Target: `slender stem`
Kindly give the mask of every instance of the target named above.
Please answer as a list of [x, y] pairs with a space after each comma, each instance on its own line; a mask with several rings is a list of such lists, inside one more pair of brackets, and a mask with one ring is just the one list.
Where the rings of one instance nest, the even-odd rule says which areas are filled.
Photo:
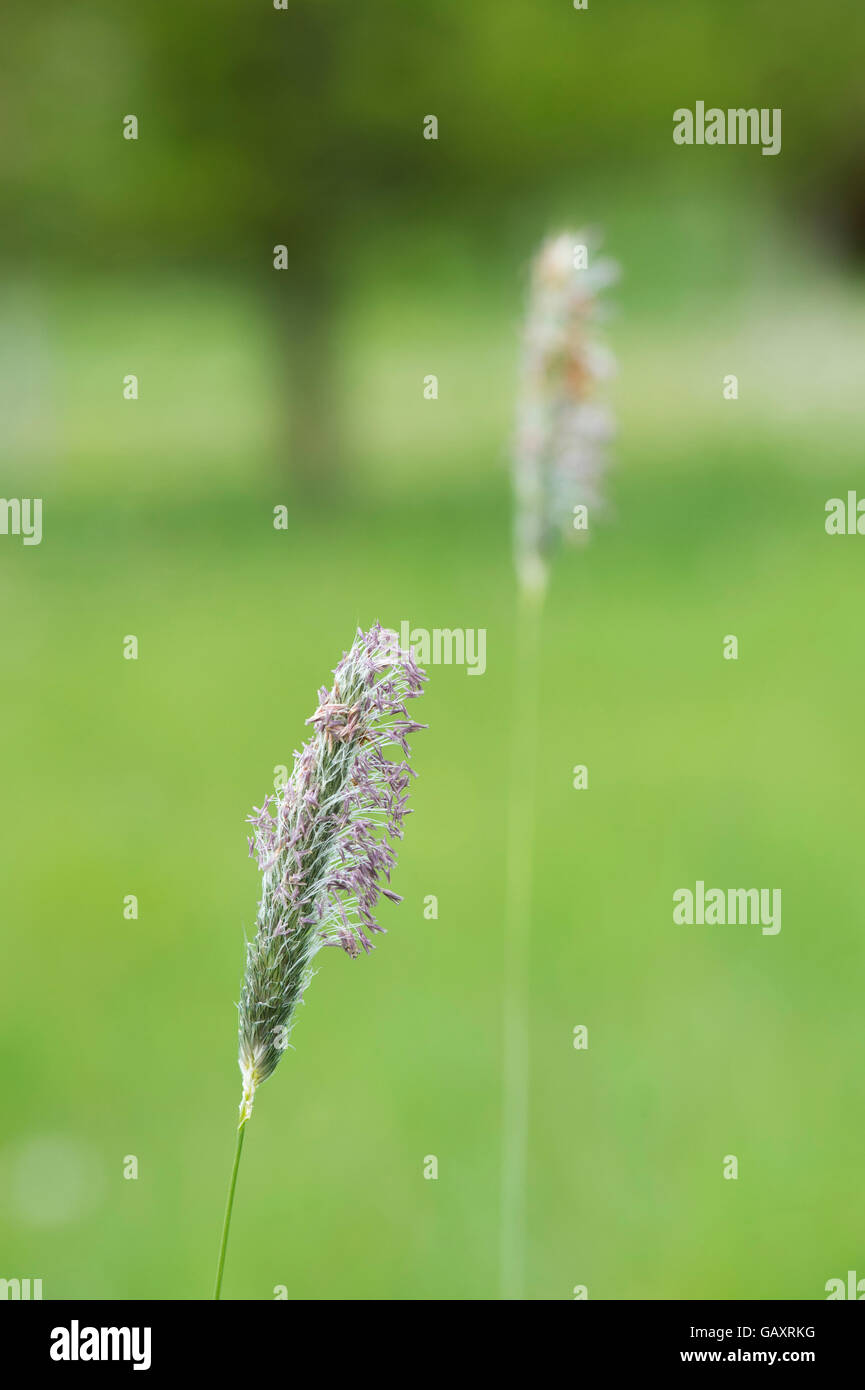
[[544, 591], [522, 588], [517, 618], [513, 729], [513, 759], [509, 829], [503, 1001], [503, 1091], [501, 1229], [501, 1296], [509, 1301], [523, 1298], [525, 1263], [525, 1219], [528, 1124], [529, 1062], [528, 989], [530, 942], [535, 775], [538, 716], [538, 657]]
[[239, 1165], [246, 1124], [245, 1118], [238, 1126], [236, 1148], [227, 1199], [218, 1261], [214, 1300], [219, 1300], [220, 1296], [229, 1230]]

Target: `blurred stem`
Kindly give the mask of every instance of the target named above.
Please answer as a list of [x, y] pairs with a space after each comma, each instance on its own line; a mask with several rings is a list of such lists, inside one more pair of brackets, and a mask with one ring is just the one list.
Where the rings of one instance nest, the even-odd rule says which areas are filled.
[[222, 1282], [230, 1223], [242, 1147], [246, 1124], [245, 1118], [238, 1126], [236, 1147], [226, 1205], [215, 1285], [214, 1300], [219, 1300]]
[[529, 974], [536, 745], [537, 741], [539, 680], [538, 657], [545, 588], [521, 586], [516, 623], [512, 769], [509, 826], [503, 1005], [504, 1046], [503, 1063], [502, 1200], [501, 1223], [501, 1295], [506, 1300], [521, 1300], [524, 1291], [529, 1069], [528, 980]]

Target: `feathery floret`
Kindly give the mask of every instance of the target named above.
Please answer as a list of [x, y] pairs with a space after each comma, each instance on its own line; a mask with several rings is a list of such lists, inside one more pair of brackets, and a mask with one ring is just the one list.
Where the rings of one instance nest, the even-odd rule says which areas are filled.
[[[296, 1008], [312, 975], [312, 961], [322, 946], [341, 946], [352, 958], [373, 948], [369, 935], [384, 931], [374, 916], [380, 894], [397, 903], [401, 900], [388, 886], [395, 856], [391, 841], [402, 837], [410, 778], [408, 735], [425, 727], [409, 717], [405, 702], [420, 695], [426, 676], [409, 653], [399, 648], [397, 634], [375, 624], [366, 635], [359, 628], [353, 644], [334, 670], [334, 687], [318, 691], [318, 707], [306, 722], [314, 727], [313, 738], [296, 754], [293, 772], [284, 787], [248, 818], [255, 830], [249, 846], [263, 875], [255, 938], [247, 945], [246, 969], [239, 1007], [239, 1063], [243, 1079], [241, 1126], [251, 1113], [256, 1088], [272, 1074], [288, 1041]], [[386, 757], [385, 750], [395, 744], [403, 753], [401, 762]]]
[[612, 414], [596, 398], [597, 387], [613, 373], [613, 359], [597, 340], [594, 329], [599, 319], [598, 291], [618, 278], [615, 262], [592, 257], [586, 268], [576, 265], [575, 248], [587, 245], [586, 235], [566, 233], [546, 240], [533, 262], [515, 455], [516, 523], [516, 563], [521, 586], [528, 591], [544, 591], [550, 554], [557, 535], [571, 523], [575, 504], [597, 507], [602, 501], [601, 485], [606, 448], [613, 434]]

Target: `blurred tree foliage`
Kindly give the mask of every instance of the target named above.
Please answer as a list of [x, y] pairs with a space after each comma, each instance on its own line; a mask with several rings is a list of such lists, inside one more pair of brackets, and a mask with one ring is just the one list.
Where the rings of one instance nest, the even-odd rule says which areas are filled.
[[[290, 0], [283, 11], [267, 0], [145, 0], [119, 8], [114, 0], [83, 0], [74, 7], [51, 0], [8, 19], [0, 89], [5, 132], [0, 161], [6, 192], [5, 250], [17, 263], [49, 259], [77, 268], [193, 264], [257, 280], [276, 314], [294, 429], [292, 455], [297, 473], [322, 480], [339, 458], [332, 373], [334, 315], [356, 228], [390, 221], [403, 225], [458, 222], [469, 239], [493, 236], [507, 210], [534, 199], [545, 186], [600, 168], [624, 177], [670, 158], [672, 109], [702, 97], [710, 104], [784, 107], [784, 145], [772, 187], [806, 199], [819, 192], [840, 225], [855, 228], [864, 202], [859, 154], [865, 103], [861, 73], [865, 10], [846, 1], [690, 0], [688, 5], [646, 5], [643, 0], [591, 0], [588, 11], [575, 12], [570, 0], [364, 0]], [[141, 136], [134, 147], [121, 139], [122, 117], [130, 112], [138, 116]], [[441, 124], [437, 143], [422, 139], [423, 117], [433, 112]], [[288, 246], [289, 271], [273, 272], [272, 247]]]

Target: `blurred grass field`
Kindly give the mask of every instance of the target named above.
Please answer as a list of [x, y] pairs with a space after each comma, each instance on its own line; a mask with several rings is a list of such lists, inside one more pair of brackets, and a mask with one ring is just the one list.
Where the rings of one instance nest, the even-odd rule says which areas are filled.
[[[210, 1296], [239, 1089], [233, 1006], [258, 889], [242, 823], [302, 739], [316, 692], [360, 623], [487, 628], [487, 674], [433, 667], [414, 744], [419, 777], [394, 887], [405, 896], [370, 959], [325, 952], [281, 1069], [259, 1096], [241, 1171], [224, 1291], [228, 1298], [401, 1298], [488, 1298], [497, 1295], [502, 939], [513, 615], [507, 458], [521, 299], [517, 236], [477, 275], [457, 247], [442, 247], [423, 288], [409, 259], [372, 284], [361, 275], [343, 325], [345, 400], [354, 463], [341, 500], [302, 512], [274, 465], [277, 403], [264, 382], [273, 362], [253, 303], [230, 283], [50, 284], [6, 312], [8, 494], [45, 496], [43, 545], [2, 540], [4, 728], [2, 822], [6, 931], [0, 1010], [5, 1119], [0, 1140], [0, 1273], [43, 1278], [45, 1297], [194, 1298]], [[606, 237], [627, 271], [607, 335], [622, 363], [615, 399], [622, 423], [608, 515], [585, 550], [561, 554], [545, 620], [531, 988], [532, 1059], [528, 1282], [531, 1297], [566, 1298], [582, 1283], [592, 1298], [821, 1298], [826, 1280], [862, 1264], [863, 781], [862, 541], [825, 536], [824, 501], [863, 483], [854, 345], [865, 321], [861, 285], [833, 278], [765, 228], [752, 269], [727, 286], [722, 248], [754, 212], [742, 206], [703, 226], [720, 255], [683, 264], [690, 225], [621, 209]], [[709, 884], [781, 886], [784, 929], [773, 939], [748, 928], [675, 928], [670, 895], [700, 877]], [[140, 370], [142, 399], [123, 403], [119, 382]], [[424, 372], [440, 373], [440, 401], [422, 401]], [[740, 401], [722, 401], [721, 379], [739, 371]], [[289, 531], [272, 529], [272, 507], [291, 502]], [[739, 636], [739, 662], [721, 660], [724, 634]], [[723, 1155], [739, 1156], [739, 1181], [721, 1180]], [[574, 764], [589, 765], [589, 790], [571, 788]], [[126, 633], [140, 638], [139, 661], [121, 659]], [[578, 1023], [589, 1026], [589, 1051], [571, 1047]], [[124, 1156], [138, 1156], [139, 1180], [123, 1180]], [[121, 915], [128, 893], [139, 896], [139, 921]], [[439, 897], [438, 921], [423, 918], [426, 894]], [[439, 1158], [438, 1181], [422, 1178], [428, 1154]]]

